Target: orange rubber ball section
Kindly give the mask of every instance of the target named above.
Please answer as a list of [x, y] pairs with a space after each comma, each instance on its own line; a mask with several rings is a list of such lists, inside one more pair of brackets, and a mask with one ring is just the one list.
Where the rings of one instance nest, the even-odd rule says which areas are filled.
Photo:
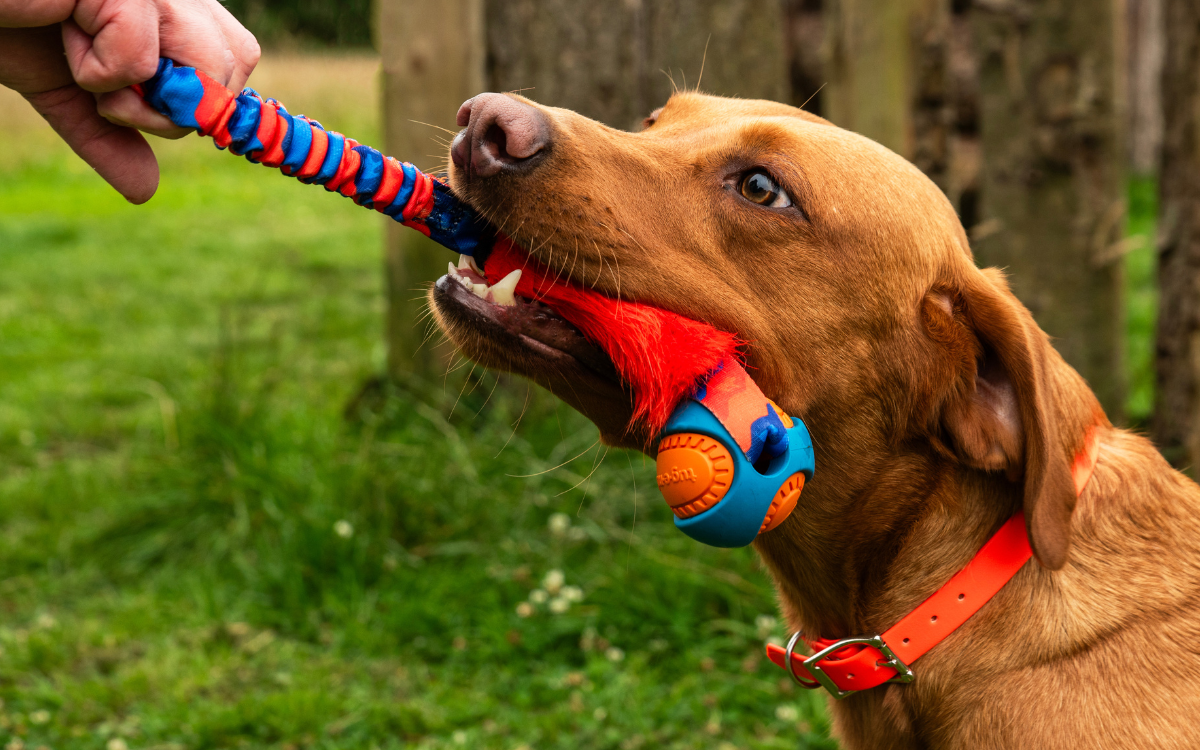
[[803, 473], [798, 472], [789, 478], [777, 492], [768, 510], [759, 532], [760, 534], [775, 528], [785, 520], [795, 508], [804, 486], [806, 477]]
[[658, 487], [675, 515], [680, 518], [688, 518], [699, 514], [715, 506], [725, 495], [733, 480], [733, 460], [728, 450], [719, 442], [707, 436], [693, 433], [679, 433], [668, 436], [660, 442], [656, 465]]

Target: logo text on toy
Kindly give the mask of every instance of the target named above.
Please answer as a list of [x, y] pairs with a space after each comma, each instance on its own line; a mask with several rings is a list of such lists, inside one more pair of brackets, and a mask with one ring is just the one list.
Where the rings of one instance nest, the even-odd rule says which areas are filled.
[[683, 481], [695, 482], [698, 478], [694, 468], [686, 467], [682, 470], [677, 467], [672, 467], [671, 471], [657, 475], [657, 483], [660, 488]]

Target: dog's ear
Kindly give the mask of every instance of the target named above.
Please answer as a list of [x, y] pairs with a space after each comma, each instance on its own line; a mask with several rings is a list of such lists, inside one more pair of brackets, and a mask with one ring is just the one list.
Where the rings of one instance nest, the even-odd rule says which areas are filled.
[[1071, 517], [1077, 499], [1072, 469], [1075, 452], [1081, 449], [1089, 427], [1104, 415], [1084, 381], [1062, 361], [1027, 311], [1010, 292], [1000, 272], [971, 273], [965, 281], [932, 289], [922, 302], [922, 316], [928, 335], [945, 349], [954, 372], [940, 411], [940, 425], [957, 455], [969, 466], [990, 471], [1004, 471], [1010, 480], [1024, 483], [1023, 505], [1032, 549], [1043, 567], [1056, 570], [1065, 564], [1070, 544]]

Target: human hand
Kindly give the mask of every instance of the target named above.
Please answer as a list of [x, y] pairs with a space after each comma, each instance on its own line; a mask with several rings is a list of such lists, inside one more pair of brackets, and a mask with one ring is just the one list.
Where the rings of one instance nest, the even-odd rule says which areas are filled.
[[179, 137], [187, 133], [150, 108], [129, 86], [153, 77], [160, 57], [169, 57], [184, 65], [199, 68], [234, 91], [243, 87], [261, 54], [255, 38], [216, 0], [0, 0], [0, 84], [20, 92], [85, 161], [132, 203], [143, 203], [153, 195], [158, 185], [158, 165], [151, 149], [137, 129], [165, 137]]

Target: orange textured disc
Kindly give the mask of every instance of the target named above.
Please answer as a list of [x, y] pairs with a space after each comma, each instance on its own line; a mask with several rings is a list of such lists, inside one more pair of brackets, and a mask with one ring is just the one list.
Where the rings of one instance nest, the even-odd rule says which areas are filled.
[[669, 436], [660, 441], [656, 465], [658, 487], [675, 515], [680, 518], [692, 517], [716, 505], [724, 497], [732, 482], [734, 465], [731, 454], [720, 442], [707, 436], [693, 433], [677, 433]]
[[790, 477], [777, 492], [769, 508], [759, 533], [774, 529], [788, 517], [794, 509], [802, 492], [805, 481], [805, 474], [798, 472]]

